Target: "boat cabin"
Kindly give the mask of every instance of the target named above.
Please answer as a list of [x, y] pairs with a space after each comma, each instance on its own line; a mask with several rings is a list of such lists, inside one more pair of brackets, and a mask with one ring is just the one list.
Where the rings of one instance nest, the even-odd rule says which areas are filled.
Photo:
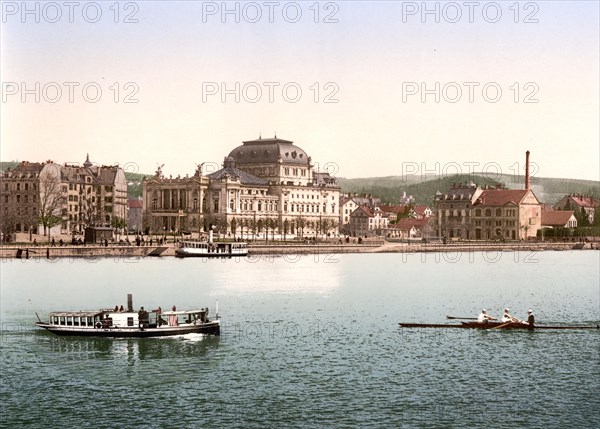
[[202, 310], [182, 311], [172, 311], [160, 312], [160, 310], [153, 310], [149, 312], [142, 310], [135, 312], [107, 310], [93, 311], [57, 312], [50, 313], [49, 318], [49, 325], [60, 327], [78, 329], [86, 329], [141, 328], [153, 328], [194, 325], [208, 322], [208, 309], [200, 309]]
[[177, 256], [244, 256], [248, 254], [247, 243], [243, 242], [237, 242], [217, 243], [204, 241], [186, 240], [181, 242], [176, 252]]

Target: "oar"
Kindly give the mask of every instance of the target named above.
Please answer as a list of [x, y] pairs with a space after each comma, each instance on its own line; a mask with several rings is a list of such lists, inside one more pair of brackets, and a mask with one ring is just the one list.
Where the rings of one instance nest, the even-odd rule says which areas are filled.
[[478, 318], [476, 317], [466, 317], [448, 316], [447, 314], [446, 318], [451, 320], [455, 319], [468, 320], [478, 320]]
[[490, 328], [491, 329], [497, 329], [502, 328], [508, 325], [515, 323], [519, 323], [520, 322], [510, 321], [497, 326]]

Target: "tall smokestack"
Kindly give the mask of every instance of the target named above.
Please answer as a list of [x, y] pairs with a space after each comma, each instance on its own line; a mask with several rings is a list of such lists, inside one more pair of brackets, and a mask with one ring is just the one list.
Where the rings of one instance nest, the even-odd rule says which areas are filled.
[[526, 156], [525, 175], [525, 190], [529, 190], [530, 188], [530, 178], [529, 161], [530, 151], [526, 151]]

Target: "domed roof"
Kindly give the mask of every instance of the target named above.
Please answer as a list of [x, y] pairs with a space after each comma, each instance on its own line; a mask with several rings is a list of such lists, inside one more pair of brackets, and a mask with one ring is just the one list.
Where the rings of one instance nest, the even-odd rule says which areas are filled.
[[309, 165], [311, 160], [304, 150], [293, 144], [294, 142], [276, 138], [259, 139], [248, 141], [244, 141], [243, 145], [239, 146], [232, 150], [228, 156], [234, 159], [236, 164], [251, 164], [274, 163], [280, 162], [284, 164]]

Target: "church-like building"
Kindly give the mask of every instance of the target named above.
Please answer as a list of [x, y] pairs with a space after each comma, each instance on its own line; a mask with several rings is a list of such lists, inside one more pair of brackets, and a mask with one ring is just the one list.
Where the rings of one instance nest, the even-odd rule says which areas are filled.
[[143, 197], [144, 227], [146, 232], [154, 234], [169, 233], [194, 233], [207, 232], [209, 227], [224, 236], [237, 237], [267, 237], [331, 235], [339, 231], [339, 205], [340, 189], [335, 178], [326, 172], [314, 171], [311, 157], [293, 142], [275, 137], [245, 141], [226, 156], [220, 170], [204, 175], [200, 164], [192, 177], [165, 178], [159, 167], [154, 177], [143, 181]]

